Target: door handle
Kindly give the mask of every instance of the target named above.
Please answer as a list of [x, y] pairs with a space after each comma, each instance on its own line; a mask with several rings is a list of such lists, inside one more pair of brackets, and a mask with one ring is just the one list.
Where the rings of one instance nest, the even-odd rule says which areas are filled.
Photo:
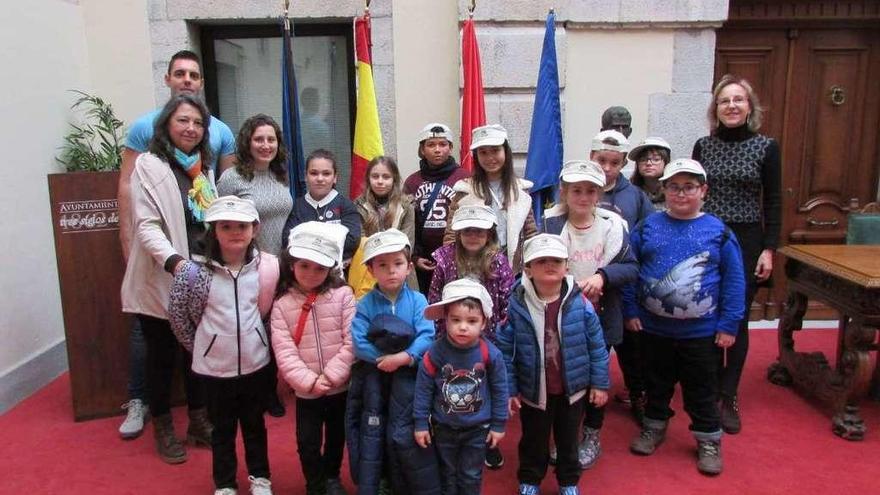
[[822, 227], [835, 226], [839, 224], [839, 220], [835, 219], [824, 221], [817, 220], [812, 217], [808, 217], [806, 221], [809, 225], [818, 227]]
[[845, 92], [843, 87], [835, 85], [830, 88], [830, 98], [832, 105], [837, 106], [843, 105], [846, 101], [846, 97]]

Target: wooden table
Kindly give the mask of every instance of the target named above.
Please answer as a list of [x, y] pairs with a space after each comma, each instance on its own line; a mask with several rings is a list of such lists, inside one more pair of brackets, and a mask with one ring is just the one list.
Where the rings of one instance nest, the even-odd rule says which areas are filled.
[[[866, 428], [858, 412], [857, 401], [867, 393], [872, 377], [869, 352], [879, 350], [875, 338], [880, 321], [880, 246], [858, 245], [789, 245], [779, 251], [788, 258], [784, 268], [788, 279], [787, 301], [780, 323], [778, 340], [779, 360], [768, 368], [768, 379], [774, 384], [788, 386], [793, 385], [804, 394], [818, 399], [832, 408], [832, 431], [846, 440], [863, 440]], [[801, 329], [808, 298], [819, 300], [840, 312], [836, 364], [833, 369], [822, 352], [803, 353], [794, 351], [794, 332]]]

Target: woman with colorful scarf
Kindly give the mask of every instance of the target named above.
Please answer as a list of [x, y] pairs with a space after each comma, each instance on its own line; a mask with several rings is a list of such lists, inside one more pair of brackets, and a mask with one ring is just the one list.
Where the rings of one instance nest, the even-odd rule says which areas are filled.
[[146, 372], [149, 389], [149, 402], [158, 454], [167, 463], [182, 463], [187, 457], [183, 444], [175, 437], [170, 409], [171, 382], [176, 355], [183, 351], [186, 365], [184, 377], [190, 420], [186, 438], [190, 443], [210, 447], [211, 426], [207, 418], [205, 399], [198, 380], [191, 370], [191, 357], [177, 341], [170, 327], [167, 309], [173, 276], [193, 254], [202, 254], [202, 238], [206, 228], [204, 221], [207, 207], [216, 196], [213, 173], [206, 164], [210, 163], [208, 127], [211, 117], [204, 103], [196, 97], [184, 94], [173, 97], [165, 106], [155, 120], [154, 133], [147, 152], [138, 156], [131, 180], [132, 222], [134, 232], [121, 293], [123, 311], [134, 315], [142, 326], [147, 348]]

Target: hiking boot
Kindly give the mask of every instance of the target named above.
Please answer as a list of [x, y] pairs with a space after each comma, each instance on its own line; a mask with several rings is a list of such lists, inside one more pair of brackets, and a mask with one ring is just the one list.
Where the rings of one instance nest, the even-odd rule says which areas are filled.
[[267, 413], [271, 416], [277, 418], [283, 417], [286, 413], [286, 409], [283, 402], [278, 395], [277, 391], [273, 391], [271, 398], [270, 396], [269, 404], [267, 408]]
[[122, 408], [127, 410], [126, 418], [120, 426], [118, 431], [122, 439], [130, 440], [139, 437], [143, 431], [145, 422], [149, 416], [149, 410], [141, 399], [132, 399], [123, 405]]
[[343, 486], [339, 478], [329, 478], [326, 482], [326, 495], [348, 495], [348, 493]]
[[237, 495], [238, 493], [236, 489], [234, 488], [223, 488], [219, 489], [215, 489], [214, 495]]
[[601, 446], [599, 438], [599, 430], [588, 427], [584, 427], [584, 437], [578, 448], [578, 459], [581, 469], [585, 470], [591, 468], [597, 461], [601, 454]]
[[580, 493], [578, 488], [575, 484], [575, 486], [561, 486], [560, 489], [560, 495], [580, 495]]
[[500, 449], [496, 447], [497, 448], [488, 448], [486, 454], [484, 463], [486, 467], [492, 470], [497, 470], [501, 468], [504, 464], [504, 460], [503, 456], [500, 451]]
[[273, 495], [271, 487], [271, 482], [268, 478], [249, 476], [248, 479], [250, 482], [250, 491], [251, 495]]
[[638, 437], [633, 440], [630, 445], [630, 451], [635, 454], [647, 456], [653, 454], [657, 447], [665, 440], [666, 428], [666, 423], [646, 418], [645, 423]]
[[178, 464], [187, 461], [187, 455], [184, 446], [175, 435], [172, 419], [170, 413], [153, 418], [154, 435], [156, 443], [157, 453], [164, 462], [171, 464]]
[[518, 491], [518, 495], [539, 495], [539, 485], [532, 485], [524, 483], [520, 483]]
[[642, 425], [644, 420], [647, 401], [645, 392], [631, 392], [630, 399], [630, 408], [632, 416], [640, 427]]
[[703, 474], [710, 475], [719, 475], [722, 471], [722, 462], [720, 441], [705, 440], [707, 441], [697, 440], [697, 453], [698, 457], [697, 464], [698, 471]]
[[206, 407], [198, 409], [190, 409], [188, 412], [190, 422], [187, 431], [187, 440], [191, 445], [211, 448], [211, 434], [213, 427], [208, 419]]
[[739, 411], [737, 396], [734, 396], [728, 397], [723, 397], [721, 403], [720, 409], [722, 430], [726, 433], [731, 434], [736, 434], [740, 432], [741, 428], [741, 421]]

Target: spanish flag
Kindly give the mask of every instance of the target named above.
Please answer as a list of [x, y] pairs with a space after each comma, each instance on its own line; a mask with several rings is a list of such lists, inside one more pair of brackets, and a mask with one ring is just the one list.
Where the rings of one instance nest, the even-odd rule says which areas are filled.
[[357, 106], [349, 193], [351, 198], [355, 198], [363, 192], [365, 185], [365, 173], [368, 162], [375, 157], [384, 153], [372, 72], [370, 47], [371, 42], [369, 13], [355, 19], [355, 42], [357, 62], [358, 86]]

